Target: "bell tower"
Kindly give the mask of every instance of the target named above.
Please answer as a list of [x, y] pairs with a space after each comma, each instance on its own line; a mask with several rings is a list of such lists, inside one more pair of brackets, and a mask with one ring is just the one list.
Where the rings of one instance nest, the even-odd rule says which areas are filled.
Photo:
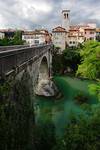
[[70, 10], [62, 10], [62, 27], [66, 29], [68, 31], [69, 31], [70, 21]]

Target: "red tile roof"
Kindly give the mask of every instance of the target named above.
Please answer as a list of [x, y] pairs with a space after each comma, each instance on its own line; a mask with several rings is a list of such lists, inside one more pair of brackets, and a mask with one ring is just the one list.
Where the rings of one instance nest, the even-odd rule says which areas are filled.
[[96, 32], [100, 32], [100, 28], [98, 28], [97, 27]]
[[49, 35], [49, 32], [46, 30], [36, 30], [34, 31], [24, 31], [23, 35], [37, 35], [35, 34], [42, 35]]
[[59, 26], [55, 28], [51, 31], [54, 32], [66, 32], [66, 29], [60, 26]]
[[70, 29], [68, 30], [73, 31], [78, 31], [79, 30], [79, 26], [70, 26]]

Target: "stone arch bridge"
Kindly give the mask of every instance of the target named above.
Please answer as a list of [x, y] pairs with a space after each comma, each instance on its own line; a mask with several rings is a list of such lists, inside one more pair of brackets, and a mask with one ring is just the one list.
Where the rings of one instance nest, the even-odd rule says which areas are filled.
[[53, 45], [51, 44], [47, 45], [43, 45], [28, 47], [30, 46], [16, 46], [4, 47], [0, 47], [0, 77], [7, 76], [13, 76], [13, 75], [17, 77], [17, 78], [21, 78], [26, 69], [32, 78], [33, 84], [34, 86], [38, 80], [42, 78], [47, 79], [51, 76], [51, 75], [52, 57], [51, 52], [53, 48]]

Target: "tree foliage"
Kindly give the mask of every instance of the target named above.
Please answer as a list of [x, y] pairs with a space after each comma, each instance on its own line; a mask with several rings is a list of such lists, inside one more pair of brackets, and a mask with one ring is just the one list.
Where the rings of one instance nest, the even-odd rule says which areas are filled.
[[63, 69], [62, 56], [63, 55], [59, 53], [59, 49], [61, 48], [57, 47], [54, 47], [53, 51], [52, 52], [52, 70], [54, 75], [57, 74], [61, 74]]
[[83, 48], [80, 52], [81, 58], [82, 56], [81, 63], [78, 67], [77, 75], [78, 75], [89, 78], [89, 79], [93, 79], [100, 78], [100, 43], [95, 41], [90, 41], [86, 42]]
[[99, 150], [100, 146], [100, 142], [99, 138], [100, 132], [100, 106], [94, 110], [92, 110], [92, 114], [88, 119], [87, 117], [85, 118], [84, 116], [80, 116], [80, 118], [75, 118], [75, 116], [71, 118], [71, 121], [66, 127], [65, 135], [60, 139], [59, 138], [57, 144], [54, 149], [55, 150], [78, 150], [76, 149], [85, 150]]
[[[78, 67], [77, 74], [78, 75], [79, 75], [83, 77], [86, 77], [90, 79], [95, 79], [95, 80], [100, 78], [100, 42], [94, 41], [89, 41], [87, 42], [86, 42], [83, 48], [80, 52], [81, 58], [82, 56], [81, 63]], [[96, 94], [100, 100], [100, 82], [99, 80], [97, 84], [93, 84], [89, 85], [90, 92], [93, 94]]]
[[16, 31], [14, 37], [12, 41], [13, 43], [13, 45], [23, 45], [24, 41], [22, 40], [22, 36], [20, 31]]
[[32, 104], [31, 91], [29, 87], [31, 87], [30, 83], [31, 83], [29, 76], [25, 73], [21, 80], [22, 81], [17, 80], [12, 82], [11, 81], [7, 81], [5, 80], [0, 86], [0, 149], [3, 150], [14, 150], [12, 149], [19, 150], [31, 150], [34, 145], [33, 142], [33, 134], [34, 116], [34, 108]]
[[0, 46], [4, 46], [17, 45], [23, 45], [24, 43], [23, 39], [22, 41], [22, 36], [20, 31], [16, 31], [13, 38], [10, 39], [5, 37], [4, 39], [0, 39]]
[[89, 90], [91, 94], [96, 95], [97, 95], [99, 100], [100, 100], [100, 81], [96, 84], [90, 84], [89, 86]]
[[62, 53], [59, 53], [59, 48], [57, 47], [55, 48], [54, 49], [52, 53], [53, 55], [53, 61], [52, 59], [53, 64], [52, 65], [54, 74], [62, 74], [70, 68], [71, 71], [72, 69], [74, 73], [77, 69], [78, 65], [80, 62], [80, 61], [79, 47], [77, 48], [69, 48], [65, 49]]
[[75, 47], [73, 48], [68, 48], [64, 50], [62, 56], [63, 54], [62, 58], [63, 56], [62, 60], [64, 67], [65, 68], [69, 67], [75, 72], [77, 69], [79, 63], [80, 65], [80, 56], [79, 52], [80, 48], [79, 50], [80, 47], [76, 47], [78, 48]]
[[55, 136], [55, 129], [53, 124], [51, 123], [53, 122], [49, 122], [46, 124], [41, 125], [37, 125], [35, 124], [34, 105], [34, 99], [32, 82], [30, 76], [27, 72], [24, 72], [23, 76], [22, 76], [21, 80], [14, 80], [6, 81], [6, 79], [2, 79], [0, 86], [0, 150], [41, 150], [46, 149], [51, 150], [53, 146], [54, 146], [56, 141]]

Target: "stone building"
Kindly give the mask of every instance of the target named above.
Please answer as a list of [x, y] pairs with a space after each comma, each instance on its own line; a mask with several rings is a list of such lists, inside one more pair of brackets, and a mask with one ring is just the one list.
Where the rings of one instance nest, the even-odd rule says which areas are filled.
[[67, 41], [66, 38], [67, 33], [66, 29], [59, 26], [55, 28], [52, 30], [52, 39], [53, 43], [56, 47], [60, 47], [62, 51], [63, 50], [64, 50], [66, 46], [67, 43], [65, 42]]
[[66, 29], [67, 33], [69, 31], [70, 21], [70, 10], [62, 10], [62, 27]]
[[57, 27], [53, 29], [52, 30], [52, 40], [55, 46], [60, 48], [62, 52], [66, 47], [70, 46], [68, 47], [77, 47], [81, 42], [81, 45], [84, 41], [89, 40], [96, 40], [96, 24], [92, 24], [78, 25], [71, 26], [70, 23], [70, 10], [63, 10], [62, 13], [62, 25]]
[[89, 40], [96, 40], [96, 28], [95, 28], [88, 26], [89, 27], [85, 27], [84, 30], [84, 36], [86, 41]]
[[22, 40], [25, 40], [27, 44], [34, 45], [43, 44], [47, 43], [45, 44], [49, 44], [51, 41], [51, 35], [47, 30], [41, 29], [42, 30], [28, 31], [24, 31], [22, 35]]

